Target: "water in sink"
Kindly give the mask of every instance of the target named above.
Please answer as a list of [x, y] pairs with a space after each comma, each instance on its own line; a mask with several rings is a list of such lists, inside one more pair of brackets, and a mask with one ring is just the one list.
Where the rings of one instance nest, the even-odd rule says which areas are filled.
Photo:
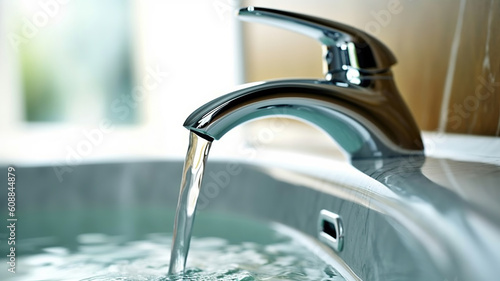
[[[309, 239], [293, 230], [282, 225], [261, 222], [226, 214], [200, 214], [197, 223], [193, 224], [196, 202], [201, 184], [201, 178], [210, 143], [192, 133], [182, 181], [174, 233], [157, 233], [158, 229], [164, 226], [165, 218], [173, 218], [173, 212], [169, 213], [164, 209], [154, 209], [148, 210], [148, 206], [124, 207], [118, 210], [98, 210], [88, 207], [80, 210], [46, 213], [38, 211], [22, 215], [23, 223], [19, 227], [19, 255], [16, 259], [16, 274], [5, 271], [0, 271], [0, 280], [20, 281], [33, 280], [83, 280], [87, 281], [108, 280], [247, 280], [344, 280], [332, 266], [326, 263], [317, 255], [320, 251], [313, 253], [305, 245], [310, 243]], [[23, 234], [37, 233], [39, 237], [22, 238]], [[108, 227], [116, 224], [119, 217], [118, 229]], [[185, 267], [188, 249], [190, 253]], [[189, 248], [192, 233], [194, 238]], [[168, 247], [173, 240], [173, 247]]]
[[[0, 271], [0, 280], [18, 281], [43, 280], [83, 280], [87, 281], [110, 280], [273, 280], [343, 280], [333, 268], [304, 246], [304, 238], [289, 235], [291, 230], [282, 226], [226, 214], [205, 212], [199, 215], [193, 231], [194, 235], [185, 274], [167, 277], [170, 247], [172, 233], [147, 233], [146, 225], [132, 238], [120, 234], [84, 233], [71, 237], [57, 237], [21, 238], [18, 245], [31, 246], [23, 251], [17, 261], [17, 271], [14, 275], [6, 270]], [[173, 211], [159, 213], [157, 209], [141, 214], [139, 209], [124, 210], [142, 220], [150, 219], [157, 220], [164, 216], [173, 216]], [[66, 214], [70, 217], [86, 216], [98, 224], [104, 213], [100, 211], [91, 216], [87, 213]], [[41, 230], [40, 233], [62, 233], [68, 230], [67, 225], [61, 224], [58, 228]], [[36, 216], [25, 216], [26, 223], [31, 223], [28, 219], [36, 220]], [[119, 215], [107, 213], [108, 216]], [[2, 264], [7, 261], [3, 257]]]

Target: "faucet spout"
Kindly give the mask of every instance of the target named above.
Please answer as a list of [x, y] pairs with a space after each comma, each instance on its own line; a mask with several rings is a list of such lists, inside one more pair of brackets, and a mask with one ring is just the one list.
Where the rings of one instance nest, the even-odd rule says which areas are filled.
[[295, 79], [270, 81], [249, 84], [245, 87], [220, 97], [200, 107], [187, 118], [184, 124], [186, 128], [209, 140], [218, 139], [233, 128], [245, 122], [258, 118], [268, 116], [287, 116], [300, 119], [321, 128], [330, 136], [350, 155], [351, 159], [360, 159], [420, 154], [424, 152], [419, 130], [407, 108], [396, 89], [390, 73], [374, 75], [371, 79], [364, 78], [362, 86], [345, 83], [322, 80]]
[[268, 81], [251, 84], [216, 99], [199, 108], [188, 117], [183, 126], [209, 140], [217, 139], [236, 126], [250, 120], [266, 116], [291, 116], [308, 122], [322, 129], [336, 141], [350, 156], [352, 160], [383, 157], [393, 157], [405, 155], [423, 154], [423, 145], [418, 127], [396, 88], [390, 68], [396, 61], [389, 49], [382, 43], [367, 33], [340, 23], [310, 16], [270, 9], [253, 7], [239, 9], [239, 15], [242, 20], [261, 22], [293, 30], [316, 39], [322, 44], [324, 52], [325, 78], [321, 80], [301, 79]]

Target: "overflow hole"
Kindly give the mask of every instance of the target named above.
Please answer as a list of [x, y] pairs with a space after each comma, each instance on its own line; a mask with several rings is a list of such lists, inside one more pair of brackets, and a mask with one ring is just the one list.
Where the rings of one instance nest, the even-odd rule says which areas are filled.
[[340, 253], [343, 249], [344, 239], [344, 232], [342, 220], [339, 215], [324, 209], [320, 211], [317, 224], [318, 230], [318, 239], [336, 251]]
[[323, 232], [329, 235], [334, 239], [336, 240], [337, 238], [337, 233], [336, 228], [334, 224], [327, 221], [323, 221]]

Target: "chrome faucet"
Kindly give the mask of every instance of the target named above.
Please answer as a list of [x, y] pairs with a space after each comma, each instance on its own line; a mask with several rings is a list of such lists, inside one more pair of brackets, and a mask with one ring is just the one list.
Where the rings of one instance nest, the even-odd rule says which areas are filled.
[[305, 79], [292, 79], [268, 81], [248, 84], [240, 89], [215, 99], [194, 111], [185, 121], [184, 126], [207, 140], [219, 139], [227, 132], [239, 124], [259, 117], [284, 115], [298, 118], [316, 125], [328, 133], [350, 156], [351, 160], [373, 158], [423, 154], [423, 145], [418, 127], [400, 95], [394, 82], [390, 67], [396, 63], [396, 59], [388, 48], [375, 38], [362, 31], [340, 23], [306, 15], [264, 8], [248, 7], [239, 10], [238, 15], [241, 20], [261, 22], [295, 31], [316, 39], [322, 44], [324, 55], [324, 66], [325, 78], [317, 80]]

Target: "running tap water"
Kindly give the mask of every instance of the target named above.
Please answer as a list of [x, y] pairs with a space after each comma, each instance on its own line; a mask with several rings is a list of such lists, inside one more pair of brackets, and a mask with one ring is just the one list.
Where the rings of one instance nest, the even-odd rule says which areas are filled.
[[205, 104], [195, 111], [186, 119], [184, 126], [191, 131], [190, 145], [184, 168], [174, 233], [173, 248], [169, 274], [181, 273], [185, 266], [191, 230], [206, 157], [212, 140], [218, 139], [237, 125], [256, 118], [267, 116], [286, 115], [298, 118], [316, 125], [332, 137], [349, 155], [351, 160], [368, 159], [378, 159], [411, 155], [423, 155], [423, 145], [418, 127], [400, 95], [395, 84], [390, 68], [396, 61], [391, 51], [378, 40], [362, 31], [343, 24], [315, 17], [264, 8], [249, 7], [239, 10], [239, 17], [244, 20], [261, 22], [293, 30], [316, 39], [323, 45], [324, 54], [325, 78], [317, 80], [301, 79], [279, 80], [249, 84], [242, 88]]
[[203, 174], [211, 143], [211, 142], [201, 137], [190, 131], [189, 145], [184, 164], [180, 190], [173, 233], [173, 238], [171, 256], [169, 270], [169, 275], [178, 274], [184, 271], [191, 238], [192, 227], [194, 220], [197, 202], [202, 181]]

